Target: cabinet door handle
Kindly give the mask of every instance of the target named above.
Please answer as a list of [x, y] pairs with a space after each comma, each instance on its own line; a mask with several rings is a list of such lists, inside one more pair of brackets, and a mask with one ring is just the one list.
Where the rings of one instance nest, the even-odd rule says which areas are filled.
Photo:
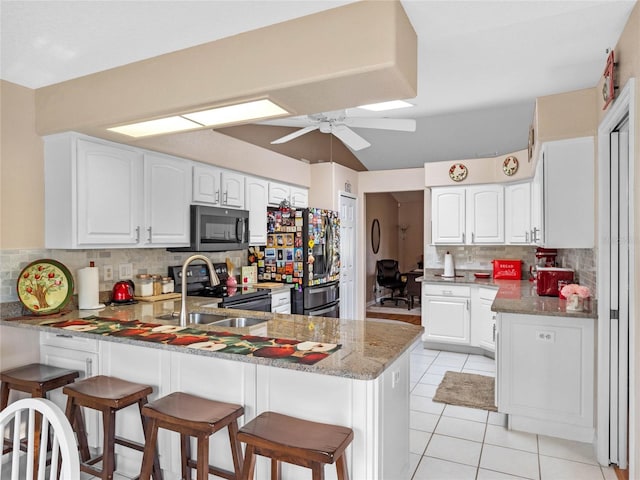
[[450, 290], [443, 290], [442, 293], [444, 295], [453, 295], [453, 292]]
[[466, 310], [469, 311], [470, 305], [470, 301], [468, 300], [465, 301], [466, 306]]
[[228, 193], [226, 190], [224, 193], [224, 198], [223, 203], [226, 205], [228, 202]]
[[473, 232], [472, 231], [471, 236], [472, 238], [471, 243], [475, 243], [475, 233]]
[[72, 338], [72, 335], [62, 334], [57, 334], [54, 336], [61, 338]]
[[219, 192], [220, 194], [219, 190], [216, 190], [215, 195], [215, 203], [219, 203]]
[[137, 226], [136, 229], [136, 243], [139, 243], [140, 239], [140, 226]]
[[529, 232], [525, 232], [525, 243], [529, 243]]
[[492, 329], [492, 335], [493, 341], [495, 344], [496, 338], [496, 325], [494, 322]]
[[465, 232], [463, 232], [462, 235], [462, 243], [465, 243], [466, 242], [465, 237]]
[[85, 362], [86, 364], [86, 376], [87, 378], [93, 376], [92, 371], [92, 359], [90, 358], [86, 358]]
[[152, 228], [150, 225], [147, 229], [148, 233], [148, 243], [151, 243], [152, 239]]

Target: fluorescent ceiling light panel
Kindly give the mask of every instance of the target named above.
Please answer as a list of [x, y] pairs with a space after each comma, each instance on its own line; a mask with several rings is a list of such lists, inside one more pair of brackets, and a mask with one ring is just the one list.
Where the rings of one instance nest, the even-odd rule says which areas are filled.
[[363, 105], [356, 107], [359, 108], [364, 109], [372, 111], [384, 111], [403, 108], [413, 107], [414, 105], [404, 101], [400, 100], [393, 100], [395, 101], [390, 101], [372, 104]]
[[199, 123], [206, 126], [213, 126], [233, 123], [250, 120], [263, 119], [290, 113], [267, 99], [263, 99], [244, 103], [231, 105], [193, 113], [183, 114], [183, 117]]
[[107, 130], [133, 137], [141, 137], [176, 132], [201, 128], [202, 125], [179, 116], [169, 117], [137, 123], [110, 128]]

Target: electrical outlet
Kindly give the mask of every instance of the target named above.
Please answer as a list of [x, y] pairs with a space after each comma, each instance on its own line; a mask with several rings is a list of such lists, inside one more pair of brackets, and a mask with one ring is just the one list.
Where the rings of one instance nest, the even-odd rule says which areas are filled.
[[113, 266], [111, 265], [105, 265], [103, 268], [103, 280], [106, 281], [112, 281], [113, 279]]
[[128, 264], [120, 264], [119, 267], [119, 276], [120, 280], [132, 279], [133, 275], [133, 267], [131, 263], [126, 263]]

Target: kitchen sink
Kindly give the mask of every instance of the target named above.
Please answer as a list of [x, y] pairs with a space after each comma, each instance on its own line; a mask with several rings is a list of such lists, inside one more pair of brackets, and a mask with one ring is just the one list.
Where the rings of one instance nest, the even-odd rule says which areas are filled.
[[[187, 323], [202, 324], [211, 324], [220, 321], [228, 319], [228, 317], [224, 315], [211, 314], [205, 313], [192, 312], [188, 314]], [[166, 320], [179, 320], [179, 312], [173, 312], [173, 313], [160, 316], [156, 317], [157, 319]]]
[[232, 318], [227, 318], [213, 322], [211, 325], [218, 326], [230, 327], [235, 328], [240, 328], [254, 326], [268, 321], [268, 318], [242, 317], [236, 317]]

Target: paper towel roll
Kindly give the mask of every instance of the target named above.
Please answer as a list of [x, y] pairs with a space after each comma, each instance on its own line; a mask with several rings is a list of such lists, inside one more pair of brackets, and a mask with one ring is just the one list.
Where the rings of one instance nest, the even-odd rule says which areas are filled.
[[78, 309], [96, 309], [103, 308], [104, 304], [99, 304], [99, 272], [97, 267], [86, 267], [78, 270]]
[[446, 252], [444, 259], [444, 270], [443, 277], [455, 277], [455, 273], [454, 268], [453, 259], [452, 255], [448, 252]]

